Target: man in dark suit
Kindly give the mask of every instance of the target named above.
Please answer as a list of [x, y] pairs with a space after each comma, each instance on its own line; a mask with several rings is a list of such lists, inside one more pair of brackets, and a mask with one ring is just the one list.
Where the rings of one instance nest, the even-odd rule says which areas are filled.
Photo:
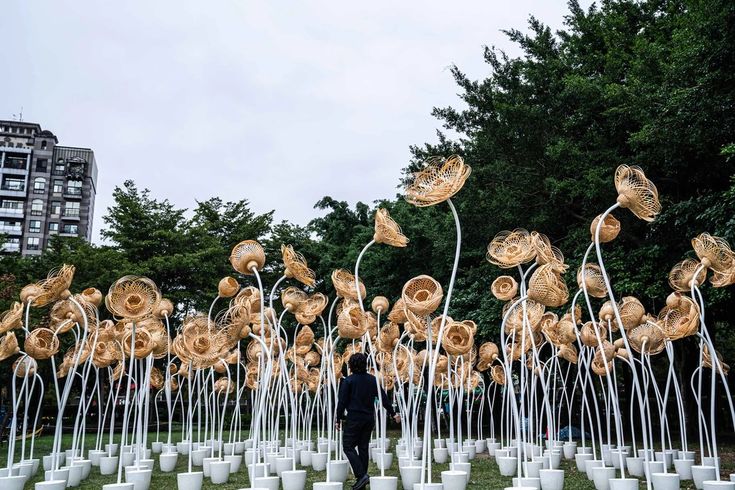
[[384, 390], [379, 387], [375, 377], [367, 373], [367, 355], [360, 353], [355, 353], [350, 357], [348, 364], [351, 374], [341, 381], [337, 409], [337, 426], [340, 427], [347, 411], [343, 434], [343, 446], [344, 452], [349, 461], [357, 481], [351, 489], [356, 490], [362, 489], [369, 484], [369, 477], [367, 473], [369, 444], [371, 433], [375, 425], [374, 414], [375, 401], [379, 396], [383, 407], [396, 422], [400, 423], [400, 416], [396, 414]]

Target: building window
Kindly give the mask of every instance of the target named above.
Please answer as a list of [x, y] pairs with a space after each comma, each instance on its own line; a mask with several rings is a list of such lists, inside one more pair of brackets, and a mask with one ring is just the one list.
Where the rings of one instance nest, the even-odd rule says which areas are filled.
[[4, 209], [15, 209], [19, 210], [22, 209], [23, 203], [23, 201], [5, 200], [3, 200], [1, 204], [0, 202], [0, 206]]
[[41, 221], [39, 220], [30, 220], [29, 223], [29, 232], [38, 233], [40, 233], [41, 229]]
[[61, 214], [61, 203], [59, 202], [52, 202], [51, 205], [51, 215], [53, 215], [57, 216]]
[[53, 182], [53, 188], [52, 190], [54, 194], [61, 194], [63, 191], [63, 180], [55, 179]]
[[4, 220], [0, 220], [0, 234], [5, 233], [21, 233], [21, 222], [17, 221]]
[[41, 193], [45, 193], [46, 189], [46, 179], [42, 177], [36, 177], [34, 180], [34, 193], [41, 194]]
[[64, 224], [62, 228], [62, 233], [65, 234], [70, 234], [77, 235], [78, 233], [78, 225], [74, 224]]
[[82, 182], [77, 180], [70, 180], [67, 184], [67, 193], [70, 195], [80, 196], [82, 193]]
[[58, 232], [59, 230], [59, 223], [57, 222], [49, 222], [48, 227], [48, 231], [51, 232]]
[[9, 252], [18, 252], [20, 248], [20, 238], [7, 238], [3, 246], [1, 247], [2, 251]]
[[41, 149], [45, 150], [46, 148], [47, 150], [47, 142], [46, 140], [42, 140], [41, 145]]
[[48, 171], [48, 160], [46, 159], [38, 159], [36, 165], [36, 172], [42, 172], [44, 173]]
[[59, 159], [55, 164], [54, 166], [53, 173], [55, 175], [64, 175], [65, 173], [66, 166], [63, 159]]
[[78, 217], [80, 212], [80, 202], [66, 202], [64, 210], [64, 216], [69, 217]]
[[25, 191], [25, 179], [8, 178], [4, 178], [2, 185], [2, 189], [12, 191]]
[[43, 201], [39, 199], [34, 199], [31, 204], [31, 215], [34, 216], [39, 216], [43, 214]]
[[[4, 168], [8, 168], [21, 170], [25, 170], [27, 165], [26, 157], [10, 156], [6, 156], [5, 162], [4, 164]], [[19, 147], [23, 145], [18, 144]]]
[[30, 250], [40, 250], [40, 238], [38, 237], [28, 237], [27, 242], [27, 249]]

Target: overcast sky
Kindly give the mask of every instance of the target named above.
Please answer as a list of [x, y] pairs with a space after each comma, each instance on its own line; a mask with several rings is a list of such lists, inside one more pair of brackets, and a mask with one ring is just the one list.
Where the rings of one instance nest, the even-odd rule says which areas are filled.
[[97, 242], [113, 188], [128, 179], [181, 207], [193, 208], [195, 201], [218, 195], [225, 200], [248, 199], [257, 213], [276, 209], [276, 218], [304, 224], [317, 215], [313, 203], [326, 194], [340, 200], [370, 202], [395, 195], [401, 171], [409, 159], [409, 145], [435, 141], [438, 122], [429, 115], [433, 106], [460, 105], [448, 66], [456, 64], [473, 78], [487, 76], [481, 47], [492, 44], [517, 54], [500, 30], [513, 27], [525, 29], [530, 14], [559, 29], [567, 9], [565, 0], [542, 0], [311, 2], [254, 2], [235, 0], [101, 2], [96, 0], [40, 1], [12, 0], [3, 2], [0, 27], [4, 40], [0, 86], [0, 118], [9, 118], [23, 107], [23, 118], [56, 133], [61, 144], [93, 148], [99, 168], [94, 237]]

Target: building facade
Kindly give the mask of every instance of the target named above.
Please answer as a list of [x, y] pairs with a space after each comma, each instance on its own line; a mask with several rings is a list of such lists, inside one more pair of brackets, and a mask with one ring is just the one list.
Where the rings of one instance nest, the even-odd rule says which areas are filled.
[[39, 255], [54, 235], [81, 237], [89, 241], [92, 235], [92, 224], [97, 181], [97, 166], [92, 149], [61, 146], [54, 134], [34, 123], [0, 120], [0, 252], [27, 255]]

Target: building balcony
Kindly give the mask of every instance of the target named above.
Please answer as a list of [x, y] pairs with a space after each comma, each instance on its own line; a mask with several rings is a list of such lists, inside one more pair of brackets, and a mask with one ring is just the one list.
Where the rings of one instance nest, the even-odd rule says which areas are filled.
[[13, 175], [24, 176], [28, 174], [28, 170], [25, 168], [18, 168], [6, 166], [2, 168], [2, 173], [6, 175]]
[[78, 235], [78, 233], [62, 231], [58, 233], [59, 236], [64, 237], [77, 237]]
[[20, 245], [15, 243], [11, 244], [5, 243], [7, 244], [0, 245], [0, 252], [11, 253], [16, 253], [20, 251]]
[[80, 221], [80, 214], [78, 210], [65, 210], [62, 215], [62, 219], [64, 220], [71, 221]]
[[69, 189], [65, 189], [63, 193], [63, 197], [67, 199], [81, 200], [83, 197], [81, 190], [77, 191]]
[[23, 198], [26, 197], [25, 187], [21, 188], [5, 186], [0, 186], [0, 196], [13, 197], [19, 197]]
[[5, 226], [0, 226], [0, 233], [2, 234], [13, 235], [21, 235], [22, 233], [22, 227], [18, 226], [17, 227]]
[[24, 215], [24, 210], [21, 208], [10, 208], [0, 207], [0, 217], [5, 217], [22, 218]]

